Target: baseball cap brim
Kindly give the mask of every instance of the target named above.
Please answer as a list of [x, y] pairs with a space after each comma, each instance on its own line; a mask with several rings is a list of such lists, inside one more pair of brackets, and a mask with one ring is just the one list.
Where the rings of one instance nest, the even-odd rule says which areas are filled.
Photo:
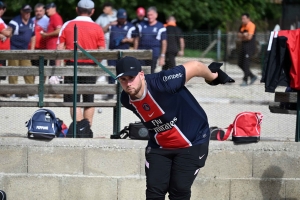
[[132, 77], [138, 76], [136, 75], [140, 72], [134, 71], [129, 71], [122, 73], [118, 75], [117, 75], [115, 79], [118, 79], [119, 77], [126, 76], [134, 76]]

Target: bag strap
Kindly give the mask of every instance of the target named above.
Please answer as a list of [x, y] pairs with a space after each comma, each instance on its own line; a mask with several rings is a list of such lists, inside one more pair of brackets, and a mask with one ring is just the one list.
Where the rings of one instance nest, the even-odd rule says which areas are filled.
[[229, 127], [228, 127], [226, 132], [223, 138], [220, 137], [220, 129], [217, 134], [217, 138], [220, 142], [221, 141], [227, 140], [231, 133], [233, 128], [233, 124], [230, 124]]
[[258, 112], [255, 113], [258, 120], [258, 121], [259, 126], [262, 122], [263, 118], [263, 114], [262, 114]]
[[121, 130], [119, 136], [120, 139], [126, 139], [129, 135], [129, 126], [125, 126], [124, 129]]

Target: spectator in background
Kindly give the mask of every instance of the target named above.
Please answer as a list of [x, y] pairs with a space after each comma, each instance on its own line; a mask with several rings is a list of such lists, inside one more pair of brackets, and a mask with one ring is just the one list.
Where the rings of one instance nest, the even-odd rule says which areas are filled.
[[[63, 23], [62, 17], [57, 13], [56, 7], [55, 3], [50, 3], [45, 6], [46, 12], [49, 17], [49, 23], [47, 28], [47, 32], [41, 32], [42, 37], [45, 38], [46, 38], [46, 49], [50, 50], [54, 50], [56, 49], [58, 36]], [[55, 65], [55, 61], [54, 60], [50, 60], [50, 65], [54, 66]]]
[[107, 47], [108, 47], [110, 33], [109, 35], [109, 27], [117, 24], [117, 16], [116, 18], [117, 11], [113, 8], [113, 4], [109, 2], [107, 2], [102, 5], [103, 10], [103, 14], [100, 15], [95, 22], [97, 24], [101, 26], [105, 34], [105, 36]]
[[[38, 50], [42, 49], [46, 49], [46, 38], [43, 38], [41, 33], [45, 33], [47, 32], [47, 28], [49, 24], [49, 18], [46, 16], [45, 11], [45, 5], [41, 3], [37, 3], [34, 8], [35, 15], [32, 19], [35, 25], [34, 29], [35, 31], [36, 40], [35, 49], [39, 49]], [[37, 60], [32, 60], [32, 65], [37, 66], [39, 66], [39, 61]], [[44, 63], [45, 66], [47, 64], [47, 60], [45, 60]]]
[[257, 79], [257, 76], [252, 73], [250, 69], [250, 65], [251, 57], [255, 52], [255, 47], [256, 43], [255, 38], [256, 27], [254, 23], [250, 21], [250, 17], [248, 13], [244, 13], [243, 15], [242, 13], [242, 24], [239, 29], [238, 36], [242, 43], [240, 52], [239, 53], [238, 62], [238, 66], [243, 70], [244, 74], [242, 85], [241, 83], [240, 86], [248, 86], [248, 79], [250, 76], [250, 85], [254, 83]]
[[152, 51], [152, 60], [141, 61], [143, 65], [147, 66], [151, 66], [151, 73], [154, 73], [157, 63], [158, 58], [159, 60], [159, 66], [163, 66], [165, 63], [165, 55], [167, 46], [166, 33], [166, 29], [162, 23], [158, 21], [157, 20], [158, 15], [156, 7], [152, 6], [153, 7], [149, 7], [147, 11], [147, 15], [148, 21], [143, 21], [139, 24], [138, 25], [138, 30], [139, 34], [138, 38], [134, 41], [134, 48], [137, 49], [151, 49]]
[[[34, 51], [35, 45], [35, 40], [34, 23], [32, 19], [30, 17], [32, 10], [31, 6], [28, 4], [24, 4], [21, 8], [20, 12], [21, 14], [15, 17], [9, 22], [9, 26], [12, 27], [13, 33], [12, 37], [11, 38], [10, 46], [11, 50], [27, 50], [28, 48], [29, 42], [30, 44], [30, 49]], [[9, 66], [32, 66], [30, 60], [9, 60], [8, 63]], [[34, 84], [34, 76], [24, 76], [25, 83], [28, 84]], [[9, 79], [9, 84], [18, 84], [18, 76], [10, 76]], [[16, 95], [12, 94], [10, 98], [16, 98]], [[27, 97], [31, 98], [35, 98], [32, 94]]]
[[[117, 11], [113, 8], [113, 4], [110, 2], [106, 2], [102, 5], [103, 13], [96, 19], [95, 23], [97, 24], [103, 29], [105, 36], [106, 49], [108, 49], [110, 38], [109, 40], [110, 35], [109, 31], [109, 27], [117, 24], [117, 16], [116, 18]], [[99, 76], [97, 79], [98, 82], [107, 82], [109, 78], [109, 76]], [[106, 95], [96, 95], [95, 99], [108, 100], [108, 96]], [[107, 60], [102, 60], [101, 64], [105, 66], [107, 66], [108, 65]]]
[[41, 33], [46, 33], [49, 23], [49, 17], [46, 16], [45, 11], [45, 5], [41, 3], [39, 3], [35, 5], [34, 9], [35, 13], [35, 18], [34, 16], [32, 20], [33, 20], [35, 24], [35, 30], [36, 42], [35, 49], [46, 49], [46, 39], [42, 37]]
[[[136, 27], [131, 23], [127, 21], [127, 14], [126, 10], [120, 8], [117, 12], [117, 25], [114, 25], [110, 26], [109, 30], [110, 36], [109, 49], [129, 49], [131, 44], [133, 44], [135, 35], [136, 33]], [[117, 60], [108, 60], [108, 65], [111, 66], [116, 66], [116, 64]], [[114, 85], [115, 81], [112, 77], [109, 77], [109, 83]], [[108, 100], [113, 99], [113, 95], [109, 94], [108, 96]]]
[[143, 7], [139, 7], [138, 9], [137, 7], [136, 14], [136, 18], [131, 21], [132, 24], [136, 25], [142, 22], [143, 21], [147, 21], [149, 20], [145, 17], [146, 13], [145, 9]]
[[[10, 38], [12, 34], [12, 28], [6, 25], [4, 21], [2, 20], [2, 16], [3, 16], [6, 10], [6, 6], [1, 0], [0, 3], [0, 50], [9, 50], [10, 48]], [[0, 66], [6, 66], [6, 60], [0, 60]], [[6, 76], [0, 76], [0, 81], [2, 80], [6, 80]]]
[[166, 55], [165, 64], [162, 68], [165, 70], [172, 68], [176, 66], [175, 57], [178, 56], [183, 56], [184, 54], [185, 43], [184, 40], [181, 29], [176, 25], [176, 20], [174, 16], [169, 16], [167, 20], [166, 26], [167, 38], [167, 46]]
[[[65, 49], [72, 50], [74, 49], [74, 25], [77, 24], [78, 34], [78, 44], [83, 48], [87, 50], [101, 49], [105, 49], [105, 39], [103, 31], [91, 18], [94, 12], [94, 2], [90, 0], [80, 0], [77, 5], [76, 10], [78, 15], [76, 18], [65, 23], [64, 24], [59, 34], [58, 41], [57, 50], [61, 50]], [[92, 125], [92, 123], [95, 107], [85, 107], [83, 113], [79, 106], [76, 110], [76, 122], [86, 119], [89, 121], [90, 125]], [[96, 84], [96, 77], [78, 77], [78, 83], [92, 84]], [[94, 102], [94, 94], [83, 94], [83, 102]], [[94, 65], [95, 63], [91, 60], [78, 60], [78, 65]], [[73, 102], [73, 95], [64, 95], [64, 102]], [[73, 77], [67, 76], [64, 79], [64, 83], [71, 84], [73, 83]], [[75, 61], [71, 60], [67, 61], [67, 65], [73, 65]], [[73, 108], [70, 108], [70, 114], [73, 119]], [[80, 95], [77, 95], [77, 101], [80, 102]], [[60, 65], [59, 60], [57, 65]]]

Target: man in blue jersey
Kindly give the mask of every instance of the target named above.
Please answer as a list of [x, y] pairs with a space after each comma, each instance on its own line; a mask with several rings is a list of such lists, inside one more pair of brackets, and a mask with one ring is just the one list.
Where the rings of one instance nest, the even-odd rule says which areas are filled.
[[[134, 38], [136, 34], [136, 27], [131, 23], [127, 21], [127, 15], [126, 10], [121, 8], [117, 12], [117, 25], [113, 25], [109, 27], [110, 38], [109, 43], [109, 49], [129, 49], [131, 44], [134, 42]], [[108, 63], [109, 66], [116, 66], [116, 60], [109, 60]]]
[[[32, 10], [31, 6], [28, 4], [24, 4], [21, 8], [20, 13], [21, 14], [15, 17], [9, 22], [8, 26], [12, 27], [13, 31], [13, 34], [11, 38], [10, 49], [13, 50], [27, 50], [29, 45], [31, 50], [35, 50], [35, 40], [34, 23], [32, 19], [30, 18]], [[16, 60], [9, 60], [8, 62], [8, 66], [32, 66], [31, 61], [29, 60], [17, 60], [17, 57]], [[35, 76], [24, 76], [25, 83], [28, 84], [34, 84], [35, 78]], [[9, 84], [18, 84], [18, 76], [9, 76]], [[34, 95], [30, 94], [28, 98], [35, 98]], [[17, 96], [13, 94], [12, 94], [11, 98], [16, 98]]]
[[145, 17], [146, 13], [145, 9], [142, 7], [138, 7], [136, 11], [136, 18], [131, 21], [132, 24], [136, 26], [142, 22], [143, 21], [148, 21], [147, 17]]
[[149, 7], [147, 11], [147, 15], [148, 21], [141, 21], [138, 25], [139, 38], [137, 38], [134, 42], [134, 48], [137, 49], [151, 49], [152, 51], [152, 60], [146, 60], [145, 62], [141, 61], [143, 65], [147, 66], [151, 66], [151, 73], [154, 73], [157, 64], [157, 60], [159, 66], [163, 66], [165, 63], [165, 55], [167, 46], [166, 29], [162, 23], [158, 21], [157, 20], [158, 15], [156, 7]]
[[[131, 23], [127, 21], [127, 14], [126, 10], [121, 8], [117, 12], [117, 25], [113, 25], [109, 27], [109, 35], [110, 33], [109, 40], [109, 49], [129, 49], [131, 44], [133, 44], [135, 35], [136, 35], [136, 27]], [[108, 60], [108, 66], [116, 66], [116, 64], [117, 60]], [[114, 85], [115, 81], [112, 77], [109, 77], [109, 83]], [[113, 94], [109, 94], [107, 98], [107, 100], [113, 99]]]
[[218, 77], [218, 73], [212, 73], [208, 67], [201, 63], [196, 61], [191, 61], [167, 70], [156, 73], [145, 75], [141, 69], [141, 65], [139, 61], [133, 57], [123, 57], [116, 65], [117, 77], [123, 89], [121, 96], [121, 103], [138, 117], [149, 130], [150, 139], [145, 150], [146, 161], [145, 166], [147, 187], [146, 192], [147, 199], [163, 200], [168, 191], [170, 200], [181, 199], [190, 199], [191, 195], [191, 187], [194, 180], [198, 173], [200, 168], [204, 166], [208, 153], [208, 148], [210, 136], [209, 126], [206, 114], [197, 101], [184, 85], [193, 77], [203, 77], [208, 84]]

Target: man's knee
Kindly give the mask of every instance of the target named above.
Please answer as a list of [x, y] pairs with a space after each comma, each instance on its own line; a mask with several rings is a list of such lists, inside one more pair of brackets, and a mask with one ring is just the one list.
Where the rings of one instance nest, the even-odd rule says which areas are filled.
[[188, 190], [179, 190], [174, 188], [170, 188], [169, 195], [169, 199], [172, 200], [190, 200], [191, 195], [191, 191], [190, 189]]
[[147, 185], [146, 194], [147, 200], [164, 200], [165, 198], [165, 196], [168, 190], [168, 184], [167, 182], [163, 183], [159, 183], [152, 178], [152, 179], [147, 178]]
[[169, 189], [169, 196], [170, 200], [189, 200], [191, 196], [191, 186], [187, 186], [179, 182], [175, 183], [173, 182]]

